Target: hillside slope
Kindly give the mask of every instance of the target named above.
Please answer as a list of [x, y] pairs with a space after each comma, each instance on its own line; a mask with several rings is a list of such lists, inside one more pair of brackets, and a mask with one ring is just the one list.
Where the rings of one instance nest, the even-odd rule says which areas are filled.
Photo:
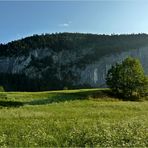
[[11, 42], [5, 45], [1, 44], [0, 47], [0, 75], [2, 79], [0, 81], [0, 85], [2, 85], [8, 90], [18, 90], [35, 91], [39, 90], [62, 89], [65, 87], [72, 88], [97, 87], [105, 87], [105, 77], [108, 70], [113, 63], [122, 61], [125, 57], [130, 56], [136, 57], [140, 59], [142, 63], [145, 70], [146, 74], [148, 74], [148, 35], [144, 34], [130, 35], [98, 35], [92, 34], [70, 33], [60, 33], [58, 34], [54, 34], [36, 35], [29, 37], [16, 41]]

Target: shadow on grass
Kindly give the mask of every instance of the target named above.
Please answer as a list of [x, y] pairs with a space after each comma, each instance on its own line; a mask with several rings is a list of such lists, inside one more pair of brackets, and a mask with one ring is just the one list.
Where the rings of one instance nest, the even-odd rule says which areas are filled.
[[89, 98], [102, 98], [102, 99], [106, 97], [107, 97], [108, 90], [94, 90], [96, 91], [92, 90], [94, 91], [86, 91], [70, 93], [58, 93], [50, 94], [52, 95], [47, 98], [43, 99], [34, 100], [27, 102], [26, 102], [23, 104], [30, 105], [43, 105], [52, 103], [56, 103], [68, 101], [81, 100], [85, 100]]
[[25, 103], [25, 104], [32, 105], [43, 105], [45, 104], [56, 103], [68, 101], [79, 100], [81, 100], [85, 98], [81, 95], [76, 94], [78, 93], [59, 93], [57, 94], [53, 94], [47, 98], [43, 99], [33, 100]]
[[0, 100], [0, 106], [5, 107], [19, 107], [25, 105], [43, 105], [47, 104], [63, 102], [67, 101], [82, 100], [86, 100], [92, 98], [96, 99], [100, 99], [104, 100], [108, 97], [110, 97], [110, 91], [108, 90], [99, 90], [85, 91], [81, 90], [83, 91], [75, 92], [70, 92], [70, 94], [67, 90], [67, 92], [50, 93], [46, 98], [39, 99], [35, 99], [30, 101], [25, 102], [13, 101], [5, 99], [5, 95], [3, 98], [4, 100]]
[[4, 101], [0, 100], [0, 107], [19, 107], [24, 105], [23, 102], [13, 101]]

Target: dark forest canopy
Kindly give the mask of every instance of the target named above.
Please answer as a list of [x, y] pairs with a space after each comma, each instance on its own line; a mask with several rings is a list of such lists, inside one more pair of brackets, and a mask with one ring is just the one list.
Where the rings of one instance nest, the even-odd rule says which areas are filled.
[[148, 45], [148, 35], [146, 34], [136, 34], [110, 35], [101, 35], [93, 34], [73, 33], [57, 33], [53, 34], [49, 34], [35, 35], [18, 40], [10, 42], [6, 44], [0, 44], [0, 56], [11, 56], [21, 54], [27, 54], [30, 50], [35, 49], [41, 49], [47, 48], [52, 49], [57, 52], [61, 50], [80, 50], [86, 48], [92, 48], [101, 55], [108, 54], [111, 52], [120, 52], [124, 50], [126, 50], [138, 48]]

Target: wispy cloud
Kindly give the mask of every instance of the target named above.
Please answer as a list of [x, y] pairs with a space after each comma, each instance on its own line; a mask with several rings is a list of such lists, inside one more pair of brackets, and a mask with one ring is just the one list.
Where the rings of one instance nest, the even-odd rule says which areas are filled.
[[64, 23], [57, 25], [60, 27], [69, 27], [72, 22], [70, 20], [68, 23]]
[[59, 27], [69, 27], [69, 24], [67, 23], [63, 23], [65, 24], [59, 24]]

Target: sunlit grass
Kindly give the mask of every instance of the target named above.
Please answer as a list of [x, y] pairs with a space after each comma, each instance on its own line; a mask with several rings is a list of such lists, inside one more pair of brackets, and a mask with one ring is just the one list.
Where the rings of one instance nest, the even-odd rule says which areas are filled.
[[[12, 106], [0, 106], [0, 146], [5, 147], [38, 147], [61, 146], [67, 147], [72, 146], [76, 146], [82, 147], [87, 146], [110, 147], [148, 147], [148, 101], [139, 102], [121, 101], [115, 98], [111, 98], [106, 95], [102, 89], [87, 89], [83, 90], [66, 90], [62, 91], [42, 92], [18, 92], [0, 93], [0, 95], [6, 95], [7, 97], [0, 100], [11, 101]], [[21, 102], [20, 106], [13, 105], [17, 102]]]

